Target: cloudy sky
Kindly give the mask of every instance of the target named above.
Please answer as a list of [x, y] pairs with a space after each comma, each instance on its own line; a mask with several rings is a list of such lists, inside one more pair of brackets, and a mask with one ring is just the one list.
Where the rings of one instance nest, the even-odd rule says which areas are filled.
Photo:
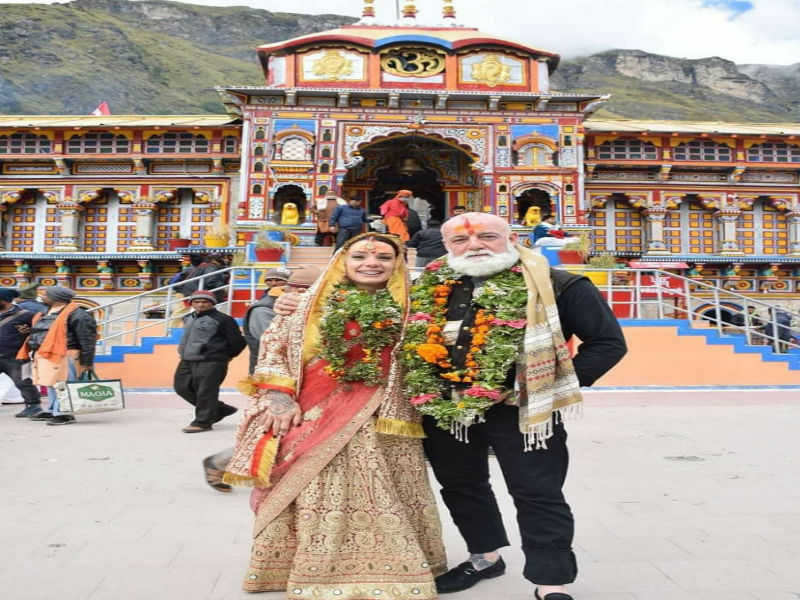
[[[542, 49], [558, 52], [568, 58], [612, 48], [629, 48], [678, 57], [697, 58], [719, 56], [741, 63], [786, 64], [800, 63], [800, 0], [529, 0], [454, 0], [459, 22], [494, 34], [519, 40]], [[301, 12], [311, 14], [330, 13], [361, 16], [362, 0], [195, 0], [195, 4], [226, 6], [247, 6], [274, 11]], [[419, 21], [436, 24], [441, 13], [441, 0], [419, 0]], [[394, 22], [396, 4], [405, 4], [404, 0], [375, 0], [379, 20]], [[0, 0], [0, 5], [5, 2], [23, 3], [27, 0]]]

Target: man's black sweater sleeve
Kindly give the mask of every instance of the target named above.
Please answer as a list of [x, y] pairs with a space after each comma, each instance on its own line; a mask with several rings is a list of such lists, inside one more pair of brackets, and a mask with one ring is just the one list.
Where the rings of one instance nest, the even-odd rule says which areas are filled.
[[231, 359], [239, 355], [248, 344], [242, 334], [240, 329], [234, 318], [228, 317], [221, 322], [227, 340], [229, 355]]
[[590, 386], [620, 361], [627, 352], [627, 348], [621, 328], [615, 316], [599, 291], [592, 282], [584, 278], [576, 281], [561, 291], [557, 299], [557, 306], [562, 329], [566, 340], [575, 335], [582, 341], [573, 362], [581, 386]]

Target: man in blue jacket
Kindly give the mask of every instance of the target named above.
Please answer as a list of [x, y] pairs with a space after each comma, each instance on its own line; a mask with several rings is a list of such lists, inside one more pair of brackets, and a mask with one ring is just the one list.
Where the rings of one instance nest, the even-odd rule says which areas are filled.
[[211, 430], [213, 424], [236, 412], [236, 408], [219, 401], [219, 389], [227, 373], [229, 361], [236, 357], [247, 345], [235, 319], [216, 310], [216, 297], [211, 291], [197, 290], [188, 298], [194, 310], [183, 318], [184, 330], [178, 349], [180, 360], [174, 376], [174, 388], [177, 394], [195, 407], [195, 417], [191, 424], [183, 429], [183, 433], [193, 433]]
[[362, 232], [364, 224], [368, 223], [366, 212], [361, 206], [360, 201], [356, 198], [349, 198], [346, 205], [336, 207], [329, 222], [331, 230], [337, 233], [335, 250], [338, 250], [349, 239], [358, 235]]

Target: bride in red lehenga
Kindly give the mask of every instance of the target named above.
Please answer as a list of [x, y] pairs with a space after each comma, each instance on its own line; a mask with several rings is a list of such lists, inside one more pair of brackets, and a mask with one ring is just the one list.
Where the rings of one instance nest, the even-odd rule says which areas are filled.
[[254, 592], [287, 590], [287, 598], [360, 600], [369, 598], [430, 599], [437, 597], [433, 578], [446, 570], [440, 523], [423, 456], [419, 417], [401, 392], [397, 355], [399, 340], [408, 310], [408, 277], [400, 246], [392, 236], [365, 234], [347, 242], [292, 316], [277, 317], [262, 338], [258, 362], [253, 379], [254, 392], [238, 430], [236, 450], [224, 477], [227, 483], [256, 486], [250, 502], [256, 514], [252, 554], [243, 589]]

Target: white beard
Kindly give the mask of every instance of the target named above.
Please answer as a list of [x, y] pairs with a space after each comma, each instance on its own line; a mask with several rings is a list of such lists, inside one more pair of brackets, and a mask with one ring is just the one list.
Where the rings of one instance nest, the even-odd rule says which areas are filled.
[[[513, 245], [509, 243], [506, 251], [502, 253], [496, 253], [486, 250], [482, 250], [478, 252], [469, 251], [462, 255], [457, 257], [449, 251], [447, 257], [448, 265], [454, 270], [459, 273], [473, 277], [489, 277], [510, 268], [519, 260], [520, 256], [517, 250]], [[489, 254], [490, 256], [477, 259], [473, 257], [478, 254]]]

